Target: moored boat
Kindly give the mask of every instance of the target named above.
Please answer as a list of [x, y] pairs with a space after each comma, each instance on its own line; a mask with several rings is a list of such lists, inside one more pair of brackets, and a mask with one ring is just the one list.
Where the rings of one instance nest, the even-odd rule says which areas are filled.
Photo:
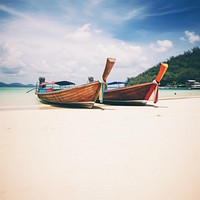
[[[84, 84], [83, 85], [64, 88], [54, 88], [55, 83], [56, 85], [65, 86], [64, 82], [67, 83], [66, 81], [57, 82], [52, 82], [52, 87], [47, 87], [48, 84], [43, 77], [40, 81], [38, 85], [37, 83], [36, 94], [39, 99], [47, 103], [67, 106], [80, 107], [85, 107], [92, 108], [99, 94], [101, 88], [105, 83], [108, 76], [115, 62], [115, 58], [108, 58], [106, 64], [103, 75], [102, 76], [102, 80], [95, 81], [90, 83]], [[74, 84], [67, 84], [68, 86]], [[67, 82], [70, 83], [72, 82]]]
[[119, 104], [126, 105], [124, 104], [131, 105], [145, 105], [154, 91], [155, 91], [154, 102], [155, 103], [157, 103], [158, 99], [158, 88], [159, 83], [164, 75], [168, 67], [168, 64], [161, 63], [159, 72], [157, 76], [153, 82], [149, 82], [147, 83], [129, 86], [122, 87], [114, 89], [108, 89], [104, 91], [103, 98], [103, 102], [106, 104], [114, 104], [121, 105]]
[[199, 83], [195, 83], [197, 84], [191, 85], [192, 86], [188, 89], [200, 89], [200, 84]]

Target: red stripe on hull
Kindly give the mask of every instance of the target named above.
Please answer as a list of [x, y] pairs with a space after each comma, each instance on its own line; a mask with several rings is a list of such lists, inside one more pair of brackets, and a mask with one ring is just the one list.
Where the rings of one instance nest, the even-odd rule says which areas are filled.
[[145, 100], [149, 100], [149, 99], [151, 95], [155, 89], [156, 88], [156, 84], [152, 84], [151, 87], [148, 92], [145, 98]]

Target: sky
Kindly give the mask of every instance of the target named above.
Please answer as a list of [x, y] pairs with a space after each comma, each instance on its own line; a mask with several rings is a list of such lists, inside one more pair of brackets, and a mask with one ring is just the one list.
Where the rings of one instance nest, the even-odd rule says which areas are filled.
[[172, 56], [182, 54], [196, 46], [200, 46], [200, 0], [177, 0], [173, 1], [165, 0], [156, 0], [152, 1], [140, 0], [68, 0], [0, 0], [0, 82], [10, 83], [17, 82], [28, 84], [30, 83], [35, 84], [40, 76], [44, 76], [47, 81], [53, 81], [66, 80], [81, 84], [86, 83], [89, 76], [93, 76], [97, 80], [101, 78], [107, 57], [116, 58], [116, 62], [108, 78], [108, 81], [126, 81], [127, 77], [133, 77], [158, 64], [167, 60]]

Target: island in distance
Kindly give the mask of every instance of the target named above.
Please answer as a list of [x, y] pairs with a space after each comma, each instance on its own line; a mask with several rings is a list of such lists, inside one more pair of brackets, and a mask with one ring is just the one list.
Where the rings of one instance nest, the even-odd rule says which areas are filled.
[[32, 84], [28, 84], [16, 83], [12, 83], [8, 84], [6, 83], [0, 82], [0, 87], [34, 87], [36, 86]]

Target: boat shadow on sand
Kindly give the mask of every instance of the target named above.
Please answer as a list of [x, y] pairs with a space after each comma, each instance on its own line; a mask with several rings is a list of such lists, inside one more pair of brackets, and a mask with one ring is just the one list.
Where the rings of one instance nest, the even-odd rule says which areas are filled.
[[[166, 106], [161, 106], [150, 104], [141, 104], [133, 105], [129, 104], [117, 105], [111, 104], [113, 105], [102, 104], [98, 104], [98, 103], [94, 105], [91, 110], [113, 110], [117, 110], [117, 108], [122, 107], [130, 107], [134, 108], [134, 107], [136, 108], [140, 107], [142, 108], [146, 107], [159, 108], [169, 108]], [[70, 105], [66, 104], [68, 105], [51, 104], [45, 103], [46, 104], [53, 108], [57, 108], [72, 109], [86, 109], [90, 110], [87, 106], [82, 107], [84, 106], [74, 105]], [[44, 105], [44, 102], [43, 103]]]
[[89, 104], [88, 105], [86, 104], [82, 105], [84, 104], [72, 104], [68, 103], [64, 104], [50, 103], [40, 100], [41, 103], [47, 105], [48, 105], [53, 108], [58, 108], [73, 109], [89, 109], [87, 110], [94, 109], [98, 109], [103, 110], [105, 109], [100, 106], [102, 105], [96, 105], [96, 104], [91, 108]]

